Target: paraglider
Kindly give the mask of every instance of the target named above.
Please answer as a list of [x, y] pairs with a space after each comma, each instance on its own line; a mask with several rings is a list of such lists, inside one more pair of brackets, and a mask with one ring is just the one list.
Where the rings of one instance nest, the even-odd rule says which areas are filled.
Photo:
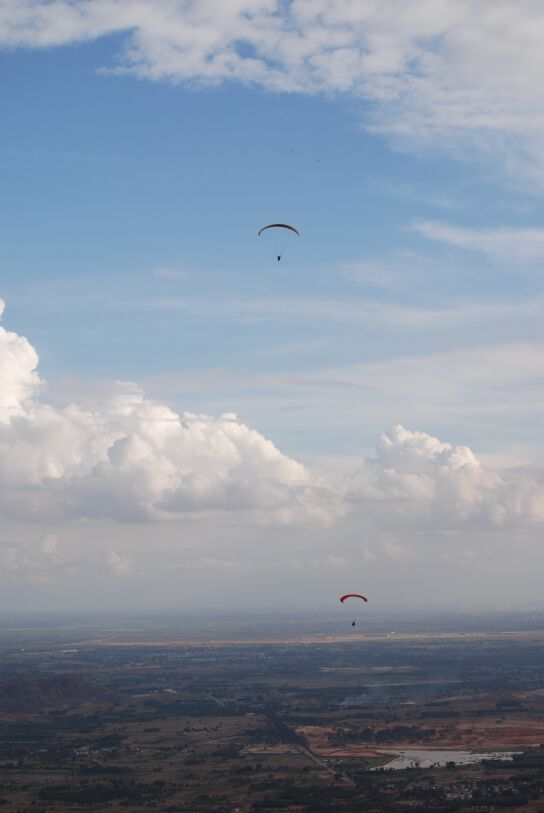
[[[300, 232], [293, 226], [288, 224], [280, 223], [273, 223], [265, 226], [260, 229], [257, 234], [259, 236], [265, 231], [269, 229], [284, 229], [294, 233], [296, 236], [300, 237]], [[279, 263], [282, 257], [282, 253], [276, 253], [276, 258]]]
[[[366, 603], [369, 600], [364, 595], [352, 593], [353, 594], [346, 594], [340, 597], [339, 601], [343, 604], [349, 599], [357, 599], [361, 600]], [[352, 622], [352, 628], [357, 624], [354, 619]]]

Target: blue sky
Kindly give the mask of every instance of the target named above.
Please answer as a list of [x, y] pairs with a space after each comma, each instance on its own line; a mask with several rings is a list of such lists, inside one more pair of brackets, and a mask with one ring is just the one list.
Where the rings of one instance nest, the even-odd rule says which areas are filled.
[[[185, 0], [149, 3], [58, 0], [58, 4], [9, 2], [0, 18], [0, 109], [0, 265], [7, 332], [4, 370], [9, 432], [4, 453], [43, 473], [5, 474], [13, 494], [4, 509], [4, 563], [14, 590], [39, 588], [53, 605], [60, 581], [68, 606], [85, 573], [107, 571], [125, 582], [128, 597], [148, 582], [159, 605], [161, 575], [153, 574], [144, 540], [137, 552], [126, 536], [143, 519], [188, 579], [234, 577], [230, 603], [253, 566], [267, 575], [312, 566], [323, 583], [346, 568], [376, 569], [377, 584], [390, 583], [389, 565], [420, 571], [423, 558], [436, 562], [438, 592], [459, 589], [442, 564], [456, 558], [461, 569], [497, 556], [497, 579], [507, 578], [519, 536], [539, 539], [542, 519], [542, 259], [541, 99], [533, 77], [544, 23], [528, 1], [500, 24], [474, 0], [460, 8], [445, 0], [440, 14], [421, 0], [403, 29], [397, 0], [388, 0], [380, 11], [302, 0], [279, 7], [256, 0], [203, 3], [200, 18]], [[145, 421], [176, 421], [185, 410], [210, 416], [187, 458], [159, 449], [159, 437], [146, 436]], [[251, 434], [239, 442], [243, 466], [203, 464], [227, 435], [236, 446], [239, 430], [218, 420], [223, 413], [235, 413]], [[264, 524], [292, 525], [288, 549], [269, 562], [249, 546]], [[120, 440], [116, 397], [136, 389], [142, 400], [121, 433], [129, 452], [121, 456], [107, 445]], [[283, 261], [275, 262], [275, 242], [255, 234], [263, 224], [278, 221], [294, 223], [302, 236], [282, 241]], [[89, 553], [86, 522], [107, 523], [101, 553]], [[101, 512], [96, 505], [105, 466], [115, 504]], [[243, 541], [225, 551], [220, 540], [225, 521]], [[49, 488], [51, 476], [56, 484], [46, 511], [30, 488]], [[270, 442], [283, 456], [272, 476], [265, 469]], [[136, 450], [145, 438], [152, 451], [145, 465]], [[454, 553], [430, 538], [455, 536]], [[57, 441], [50, 440], [49, 419], [62, 424]], [[541, 564], [540, 546], [535, 542], [527, 561]], [[262, 483], [273, 492], [250, 493], [249, 483]], [[58, 553], [69, 538], [79, 554]], [[507, 74], [502, 49], [505, 36], [510, 44]], [[38, 384], [30, 345], [39, 353]], [[412, 507], [395, 515], [399, 497]], [[201, 540], [184, 547], [186, 532]], [[99, 437], [90, 424], [110, 427]], [[164, 484], [153, 482], [164, 463]], [[319, 540], [311, 553], [307, 534]], [[292, 489], [303, 481], [306, 497]]]
[[[526, 198], [521, 217], [519, 194], [505, 189], [497, 166], [494, 174], [428, 148], [415, 154], [395, 151], [385, 139], [364, 132], [365, 105], [345, 96], [329, 98], [279, 94], [232, 85], [195, 89], [97, 74], [98, 67], [112, 62], [119, 47], [118, 37], [88, 44], [38, 52], [18, 51], [2, 55], [4, 74], [10, 77], [1, 94], [6, 126], [2, 127], [3, 187], [1, 263], [11, 319], [40, 346], [43, 373], [138, 378], [174, 368], [244, 364], [247, 344], [271, 347], [279, 339], [319, 338], [324, 325], [237, 325], [189, 320], [153, 309], [153, 303], [186, 296], [207, 297], [212, 275], [214, 291], [237, 298], [360, 299], [432, 307], [466, 295], [484, 301], [512, 295], [512, 274], [450, 274], [445, 266], [478, 266], [473, 258], [431, 243], [409, 229], [415, 219], [445, 219], [475, 227], [537, 222], [536, 201]], [[432, 264], [422, 285], [409, 266], [395, 287], [357, 283], [344, 266], [361, 262], [398, 262], [395, 253], [414, 254], [408, 265]], [[281, 267], [274, 263], [273, 250], [255, 238], [258, 226], [279, 219], [298, 224], [304, 238], [288, 250]], [[344, 347], [324, 362], [337, 364], [406, 350], [405, 336], [386, 349], [387, 337], [372, 338], [372, 348]], [[301, 364], [323, 364], [322, 347], [317, 355], [300, 359]], [[150, 305], [144, 310], [130, 307], [130, 300]], [[364, 317], [356, 327], [365, 341]], [[172, 277], [156, 276], [162, 269], [173, 272]], [[148, 329], [141, 342], [142, 318]]]
[[[273, 93], [232, 84], [200, 89], [99, 74], [98, 67], [113, 62], [121, 43], [115, 38], [39, 52], [24, 50], [2, 54], [4, 72], [11, 80], [4, 86], [2, 104], [7, 125], [2, 130], [3, 235], [1, 257], [9, 319], [39, 347], [42, 374], [49, 380], [63, 376], [140, 379], [175, 370], [227, 367], [245, 371], [318, 369], [428, 350], [429, 333], [365, 322], [366, 303], [426, 309], [449, 307], [461, 299], [484, 303], [532, 295], [539, 285], [482, 258], [428, 241], [410, 227], [415, 220], [438, 219], [478, 228], [537, 223], [538, 201], [510, 189], [499, 167], [481, 167], [429, 148], [407, 153], [395, 150], [388, 140], [365, 132], [365, 104], [345, 95], [333, 98]], [[228, 300], [265, 304], [269, 301], [361, 303], [361, 319], [297, 318], [285, 321], [281, 314], [246, 313], [239, 319], [228, 310]], [[287, 240], [283, 264], [275, 264], [273, 242], [255, 237], [258, 226], [277, 219], [295, 223], [302, 231], [302, 240]], [[184, 313], [183, 301], [216, 301], [226, 306], [220, 315]], [[434, 348], [457, 347], [463, 338], [439, 333], [432, 336]], [[487, 326], [464, 325], [470, 337], [486, 341]], [[377, 267], [369, 280], [356, 268], [363, 263]], [[504, 341], [517, 337], [515, 331], [502, 330]], [[388, 283], [384, 266], [397, 277]]]

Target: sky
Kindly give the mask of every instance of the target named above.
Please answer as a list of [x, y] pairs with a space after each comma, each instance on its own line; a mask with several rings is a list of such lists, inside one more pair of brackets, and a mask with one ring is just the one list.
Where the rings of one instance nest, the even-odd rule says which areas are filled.
[[[544, 10], [538, 0], [333, 0], [3, 0], [0, 4], [0, 298], [0, 610], [333, 608], [344, 591], [365, 592], [371, 613], [392, 607], [542, 605], [544, 514], [544, 305], [542, 207], [544, 190]], [[276, 230], [256, 236], [268, 222], [293, 223], [301, 237]]]

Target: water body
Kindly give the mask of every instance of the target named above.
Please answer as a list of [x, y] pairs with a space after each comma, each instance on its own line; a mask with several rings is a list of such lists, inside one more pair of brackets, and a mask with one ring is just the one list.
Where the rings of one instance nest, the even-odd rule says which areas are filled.
[[[464, 751], [406, 749], [397, 751], [380, 750], [376, 751], [383, 755], [390, 755], [394, 758], [383, 767], [388, 770], [399, 770], [418, 767], [425, 768], [436, 766], [445, 766], [449, 761], [457, 765], [478, 763], [486, 759], [492, 759], [504, 761], [512, 761], [514, 755], [522, 752], [516, 751], [481, 752], [477, 753]], [[379, 770], [379, 768], [374, 768], [370, 770]]]

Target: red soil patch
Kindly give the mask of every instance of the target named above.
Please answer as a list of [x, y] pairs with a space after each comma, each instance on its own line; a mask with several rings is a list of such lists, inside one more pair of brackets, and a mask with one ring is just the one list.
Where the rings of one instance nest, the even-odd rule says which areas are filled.
[[335, 730], [334, 727], [307, 726], [303, 726], [296, 729], [298, 733], [306, 738], [310, 750], [319, 755], [326, 756], [343, 756], [374, 757], [379, 756], [373, 747], [366, 745], [352, 745], [332, 746], [329, 741], [329, 735], [334, 734]]
[[503, 722], [476, 724], [462, 723], [455, 727], [457, 731], [461, 736], [463, 744], [471, 747], [475, 745], [480, 746], [504, 747], [527, 746], [536, 746], [544, 742], [544, 721], [534, 720], [513, 720]]

